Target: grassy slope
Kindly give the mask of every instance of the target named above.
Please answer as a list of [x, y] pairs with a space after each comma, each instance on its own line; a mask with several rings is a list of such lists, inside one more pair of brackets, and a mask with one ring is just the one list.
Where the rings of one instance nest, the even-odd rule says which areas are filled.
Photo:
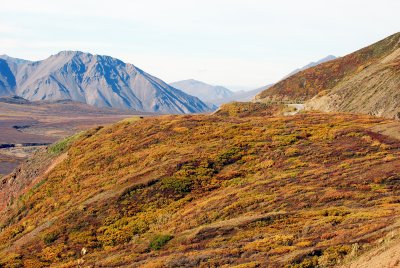
[[275, 101], [302, 102], [310, 99], [323, 91], [329, 90], [346, 80], [356, 76], [366, 68], [373, 65], [381, 59], [388, 55], [400, 47], [400, 33], [397, 33], [376, 43], [345, 56], [332, 61], [327, 62], [305, 70], [287, 78], [279, 82], [270, 88], [262, 92], [256, 96], [256, 100], [266, 102]]
[[339, 84], [330, 90], [318, 95], [306, 103], [306, 108], [323, 111], [351, 112], [368, 114], [390, 118], [400, 118], [400, 109], [399, 105], [400, 93], [400, 35], [399, 38], [398, 48], [392, 53], [374, 64], [364, 68], [355, 75], [348, 77]]
[[[0, 263], [6, 267], [75, 266], [79, 264], [105, 266], [141, 265], [149, 267], [203, 266], [207, 267], [244, 264], [248, 267], [285, 266], [311, 267], [316, 264], [329, 266], [334, 265], [346, 256], [353, 256], [368, 248], [389, 231], [399, 218], [400, 142], [369, 130], [387, 122], [383, 119], [351, 115], [310, 113], [287, 117], [168, 116], [121, 122], [113, 126], [89, 131], [73, 142], [66, 158], [45, 176], [37, 185], [14, 201], [8, 212], [1, 215], [2, 228], [0, 234]], [[80, 252], [84, 246], [88, 251], [83, 257]]]

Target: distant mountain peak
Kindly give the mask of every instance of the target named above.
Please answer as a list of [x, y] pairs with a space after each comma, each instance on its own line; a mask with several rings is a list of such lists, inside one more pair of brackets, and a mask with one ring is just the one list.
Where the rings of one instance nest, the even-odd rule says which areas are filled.
[[92, 54], [87, 52], [78, 51], [70, 50], [63, 50], [65, 51], [61, 51], [55, 54], [54, 56], [69, 56], [73, 55], [73, 56], [77, 55], [81, 55], [83, 54], [87, 55], [92, 56]]
[[245, 91], [244, 90], [238, 91], [233, 91], [223, 86], [215, 85], [211, 85], [204, 82], [193, 79], [184, 80], [172, 83], [170, 85], [179, 89], [180, 89], [189, 94], [197, 97], [204, 101], [218, 106], [222, 104], [234, 101], [248, 101], [250, 100], [265, 87], [258, 89], [251, 90]]
[[[213, 109], [197, 98], [187, 94], [170, 86], [161, 80], [143, 71], [131, 64], [127, 64], [120, 60], [109, 56], [98, 55], [79, 51], [65, 50], [51, 56], [44, 60], [35, 62], [26, 62], [19, 64], [14, 63], [11, 59], [7, 58], [11, 72], [3, 68], [6, 76], [0, 77], [0, 96], [17, 95], [32, 101], [47, 100], [51, 101], [64, 100], [71, 100], [81, 102], [100, 107], [106, 107], [122, 109], [127, 109], [145, 112], [166, 113], [194, 113], [207, 112]], [[7, 81], [12, 81], [15, 76], [16, 86], [8, 85]], [[2, 89], [2, 84], [7, 85]]]
[[174, 84], [181, 83], [179, 84], [188, 83], [195, 85], [197, 84], [210, 86], [215, 87], [219, 86], [217, 85], [212, 85], [195, 79], [190, 78], [192, 79], [188, 79], [175, 82], [174, 82], [170, 84]]
[[287, 75], [282, 79], [284, 79], [293, 75], [297, 73], [312, 67], [319, 65], [319, 64], [327, 62], [332, 60], [337, 59], [337, 57], [332, 55], [329, 55], [325, 57], [320, 59], [315, 62], [312, 62], [300, 68], [298, 68], [293, 71]]
[[23, 64], [31, 62], [31, 61], [23, 59], [17, 58], [12, 57], [7, 55], [8, 54], [2, 54], [1, 56], [0, 54], [0, 59], [3, 59], [7, 61], [11, 62], [15, 64]]
[[216, 105], [220, 105], [222, 103], [226, 102], [226, 100], [231, 98], [234, 94], [232, 91], [222, 86], [216, 86], [212, 85], [193, 79], [184, 80], [171, 83], [170, 85], [187, 93], [188, 94], [195, 96], [201, 99], [202, 101]]
[[325, 62], [329, 60], [333, 60], [337, 58], [337, 57], [333, 55], [330, 55], [326, 56], [327, 57], [321, 59], [321, 60], [318, 61], [322, 62], [320, 61]]

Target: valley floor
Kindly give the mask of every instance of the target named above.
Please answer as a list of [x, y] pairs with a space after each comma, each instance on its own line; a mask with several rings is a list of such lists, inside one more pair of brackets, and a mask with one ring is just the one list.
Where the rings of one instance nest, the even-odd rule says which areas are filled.
[[9, 103], [0, 101], [0, 176], [8, 174], [29, 157], [38, 149], [43, 148], [47, 145], [78, 132], [100, 125], [105, 125], [117, 122], [123, 119], [134, 116], [136, 112], [128, 111], [122, 111], [107, 109], [104, 110], [86, 105], [71, 102], [69, 103], [39, 103], [21, 104]]

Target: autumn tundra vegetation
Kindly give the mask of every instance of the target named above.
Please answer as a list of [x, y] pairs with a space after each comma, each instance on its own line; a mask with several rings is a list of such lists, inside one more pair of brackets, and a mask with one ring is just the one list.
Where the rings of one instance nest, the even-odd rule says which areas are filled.
[[[36, 165], [25, 165], [12, 177], [5, 177], [1, 191], [5, 191], [20, 181], [26, 181], [25, 185], [13, 188], [14, 192], [3, 199], [1, 218], [0, 247], [0, 262], [2, 267], [74, 267], [80, 265], [94, 267], [329, 267], [348, 263], [370, 249], [386, 241], [397, 237], [396, 228], [400, 210], [399, 188], [400, 170], [400, 141], [379, 131], [392, 122], [386, 119], [362, 115], [308, 112], [287, 117], [279, 115], [279, 107], [262, 104], [236, 104], [224, 106], [213, 115], [196, 115], [164, 116], [125, 120], [110, 126], [94, 128], [61, 141], [37, 153], [34, 158], [48, 159]], [[32, 174], [37, 174], [34, 179], [26, 179]], [[276, 112], [263, 113], [262, 109]]]

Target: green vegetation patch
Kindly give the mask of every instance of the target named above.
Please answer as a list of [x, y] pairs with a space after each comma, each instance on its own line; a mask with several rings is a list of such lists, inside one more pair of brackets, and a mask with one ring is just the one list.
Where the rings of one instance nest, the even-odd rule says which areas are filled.
[[43, 236], [43, 240], [46, 245], [50, 245], [51, 244], [58, 239], [58, 238], [60, 234], [58, 231], [53, 231], [48, 233], [47, 233]]
[[158, 234], [151, 240], [150, 245], [149, 245], [152, 250], [159, 250], [169, 242], [173, 237], [172, 235], [168, 235]]
[[68, 149], [72, 143], [79, 139], [82, 135], [82, 133], [78, 133], [74, 135], [73, 135], [55, 143], [48, 147], [48, 151], [49, 153], [57, 155], [63, 153], [68, 150]]

